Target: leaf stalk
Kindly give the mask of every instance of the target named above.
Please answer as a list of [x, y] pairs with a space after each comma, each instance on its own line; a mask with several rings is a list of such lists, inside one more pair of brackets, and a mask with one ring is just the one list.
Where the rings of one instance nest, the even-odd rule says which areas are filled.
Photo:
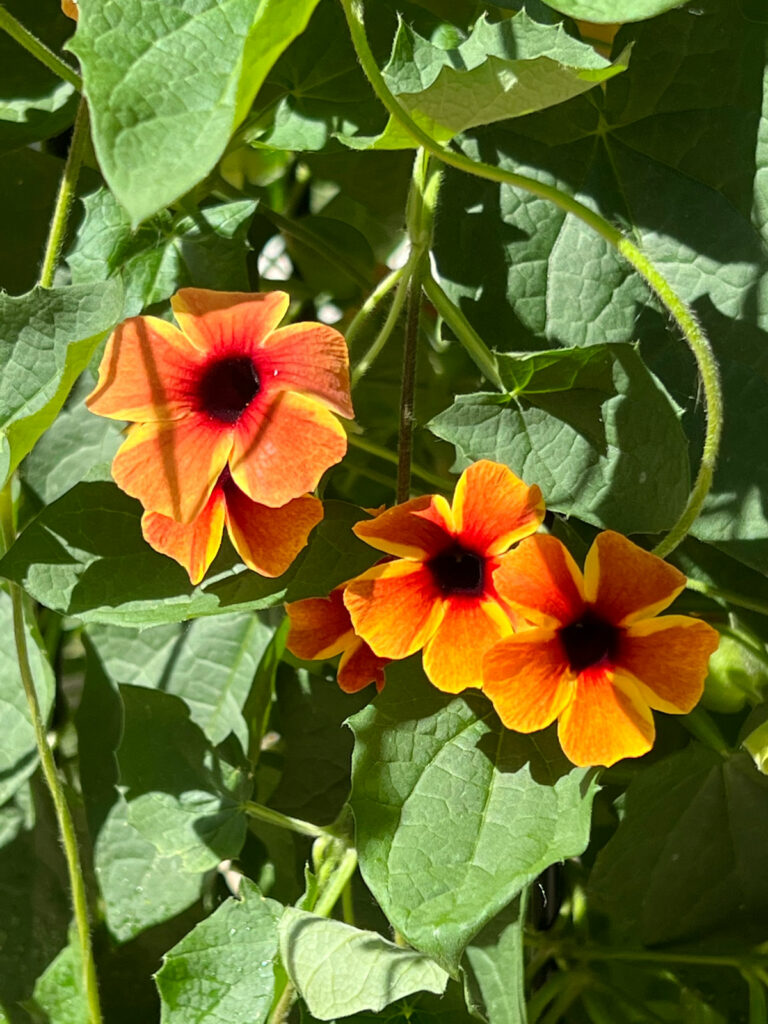
[[0, 28], [13, 38], [17, 42], [30, 54], [42, 63], [58, 77], [72, 85], [78, 92], [82, 92], [83, 84], [81, 78], [74, 69], [59, 57], [45, 44], [19, 22], [4, 6], [0, 5]]

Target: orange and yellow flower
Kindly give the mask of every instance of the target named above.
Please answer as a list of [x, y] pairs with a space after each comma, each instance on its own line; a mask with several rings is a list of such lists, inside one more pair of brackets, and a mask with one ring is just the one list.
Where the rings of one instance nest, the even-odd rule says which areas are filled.
[[111, 335], [101, 364], [97, 386], [86, 402], [99, 415], [133, 422], [111, 468], [118, 486], [140, 500], [146, 510], [183, 524], [192, 524], [206, 511], [225, 466], [238, 490], [255, 504], [279, 509], [315, 488], [323, 472], [342, 458], [347, 446], [345, 431], [334, 414], [352, 418], [347, 347], [341, 334], [321, 323], [300, 323], [277, 328], [288, 308], [288, 296], [282, 292], [247, 294], [189, 288], [180, 290], [170, 302], [179, 328], [157, 317], [141, 316], [128, 319]]
[[679, 715], [692, 711], [702, 693], [709, 657], [718, 645], [718, 632], [701, 620], [675, 614], [657, 617], [685, 587], [686, 578], [678, 570], [613, 531], [605, 531], [597, 537], [587, 556], [583, 576], [565, 547], [553, 536], [540, 535], [524, 540], [508, 557], [496, 576], [497, 585], [534, 626], [500, 640], [485, 656], [483, 689], [493, 703], [505, 727], [525, 733], [543, 729], [558, 718], [558, 737], [566, 755], [575, 765], [611, 765], [621, 758], [639, 756], [650, 750], [656, 734], [651, 709]]
[[233, 545], [245, 564], [254, 571], [265, 577], [276, 577], [283, 574], [306, 544], [311, 531], [323, 518], [322, 502], [308, 494], [291, 500], [284, 506], [273, 508], [254, 502], [236, 486], [228, 468], [224, 468], [204, 508], [191, 523], [184, 524], [155, 512], [145, 512], [142, 517], [142, 530], [145, 540], [156, 550], [173, 558], [186, 568], [193, 585], [201, 581], [219, 549], [225, 524]]
[[377, 657], [402, 659], [423, 648], [424, 671], [437, 688], [453, 693], [481, 683], [482, 656], [492, 644], [512, 631], [511, 611], [499, 575], [512, 545], [538, 528], [545, 514], [539, 487], [528, 487], [504, 465], [483, 460], [469, 467], [458, 481], [452, 505], [442, 496], [432, 495], [410, 500], [354, 527], [355, 533], [372, 546], [396, 558], [372, 568], [347, 584], [342, 595], [356, 634], [368, 644]]
[[357, 692], [373, 682], [379, 692], [385, 684], [384, 668], [390, 659], [377, 656], [366, 642], [355, 634], [349, 613], [344, 604], [343, 595], [346, 583], [332, 590], [329, 596], [303, 599], [285, 604], [291, 625], [285, 646], [297, 657], [308, 660], [328, 659], [341, 654], [336, 677], [340, 687], [346, 693]]

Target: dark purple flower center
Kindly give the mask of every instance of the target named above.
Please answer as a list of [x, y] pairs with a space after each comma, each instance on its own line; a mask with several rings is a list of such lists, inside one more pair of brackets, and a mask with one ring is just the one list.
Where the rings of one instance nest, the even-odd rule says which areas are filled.
[[485, 559], [476, 553], [466, 549], [457, 542], [428, 561], [427, 565], [438, 588], [446, 595], [457, 594], [461, 595], [480, 596], [485, 590]]
[[219, 422], [231, 424], [237, 421], [260, 390], [259, 376], [252, 360], [246, 356], [230, 356], [213, 363], [207, 367], [200, 382], [198, 395], [200, 409]]
[[617, 628], [587, 611], [580, 619], [559, 630], [559, 635], [572, 670], [578, 673], [605, 660], [613, 660], [617, 654], [619, 632]]

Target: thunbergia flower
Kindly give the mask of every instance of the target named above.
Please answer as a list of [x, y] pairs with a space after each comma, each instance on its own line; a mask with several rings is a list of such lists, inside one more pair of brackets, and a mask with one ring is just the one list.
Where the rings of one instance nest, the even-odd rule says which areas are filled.
[[368, 643], [376, 656], [402, 659], [423, 648], [423, 668], [434, 685], [451, 694], [481, 683], [483, 654], [493, 643], [512, 631], [511, 611], [498, 575], [512, 545], [538, 528], [545, 514], [539, 487], [526, 485], [505, 466], [484, 459], [468, 468], [457, 483], [452, 505], [440, 495], [422, 496], [391, 508], [374, 519], [355, 524], [354, 532], [372, 546], [396, 558], [374, 567], [346, 584], [343, 595], [356, 634]]
[[505, 727], [525, 733], [543, 729], [558, 718], [558, 735], [565, 755], [576, 765], [611, 765], [621, 758], [639, 756], [650, 750], [656, 734], [651, 709], [674, 714], [691, 712], [702, 694], [709, 656], [718, 647], [718, 631], [698, 619], [676, 614], [657, 617], [685, 587], [686, 577], [672, 566], [612, 530], [599, 534], [588, 553], [583, 576], [565, 546], [553, 536], [541, 535], [525, 539], [509, 557], [497, 575], [497, 584], [534, 626], [502, 639], [485, 655], [483, 689], [493, 703]]
[[303, 599], [284, 605], [290, 621], [290, 629], [286, 643], [287, 649], [301, 659], [312, 660], [327, 659], [341, 654], [337, 675], [338, 684], [343, 691], [349, 693], [357, 692], [373, 682], [379, 692], [383, 688], [385, 681], [384, 668], [390, 659], [377, 656], [366, 642], [355, 634], [349, 613], [344, 605], [343, 594], [346, 583], [332, 590], [329, 596]]
[[311, 529], [324, 518], [322, 503], [309, 494], [293, 499], [280, 508], [273, 508], [254, 502], [236, 486], [228, 468], [224, 468], [203, 510], [191, 523], [183, 524], [156, 512], [145, 512], [142, 517], [142, 530], [145, 540], [156, 550], [173, 558], [186, 569], [193, 585], [201, 581], [219, 549], [225, 524], [233, 545], [245, 564], [264, 577], [276, 577], [283, 574], [306, 544]]
[[86, 402], [93, 413], [134, 422], [111, 467], [118, 486], [141, 501], [145, 509], [189, 525], [204, 511], [225, 466], [239, 490], [253, 502], [276, 509], [315, 488], [323, 472], [342, 458], [347, 448], [346, 433], [334, 414], [352, 418], [347, 347], [341, 334], [321, 323], [300, 323], [277, 328], [288, 307], [288, 296], [280, 291], [250, 294], [189, 288], [180, 290], [170, 301], [179, 328], [152, 316], [138, 316], [125, 321], [110, 337], [100, 367], [98, 384]]

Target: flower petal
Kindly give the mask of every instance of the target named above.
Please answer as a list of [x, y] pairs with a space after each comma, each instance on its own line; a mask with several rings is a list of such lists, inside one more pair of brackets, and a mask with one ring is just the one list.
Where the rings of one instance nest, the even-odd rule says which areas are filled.
[[585, 593], [588, 601], [593, 604], [598, 615], [616, 625], [627, 625], [640, 619], [649, 618], [669, 606], [685, 586], [686, 578], [680, 571], [614, 531], [604, 531], [597, 536], [587, 556], [585, 564]]
[[545, 508], [540, 489], [536, 486], [529, 487], [506, 466], [487, 460], [480, 460], [464, 471], [457, 484], [452, 505], [457, 535], [464, 546], [481, 554], [492, 556], [507, 550], [511, 545], [537, 530], [544, 518]]
[[603, 765], [610, 766], [623, 758], [641, 756], [651, 749], [655, 736], [655, 729], [651, 712], [631, 677], [624, 676], [618, 671], [603, 670], [581, 673], [578, 678], [573, 699], [561, 713], [558, 730], [558, 735], [563, 751], [572, 762], [579, 766]]
[[384, 667], [390, 660], [375, 655], [370, 646], [358, 637], [354, 637], [352, 641], [342, 655], [338, 666], [337, 679], [340, 688], [347, 693], [357, 692], [372, 683], [376, 684], [377, 691], [381, 691], [385, 683]]
[[154, 549], [176, 560], [187, 570], [192, 584], [197, 585], [203, 578], [220, 547], [224, 523], [224, 496], [222, 488], [215, 488], [209, 500], [201, 512], [191, 523], [183, 524], [156, 512], [145, 512], [142, 516], [141, 525], [144, 538]]
[[540, 625], [550, 626], [569, 623], [579, 618], [584, 610], [581, 574], [569, 552], [558, 539], [550, 535], [541, 534], [526, 538], [514, 549], [498, 558], [499, 566], [493, 574], [493, 583], [499, 596], [513, 605], [527, 619]]
[[303, 495], [278, 508], [272, 508], [254, 502], [230, 482], [225, 488], [226, 502], [226, 524], [232, 542], [238, 553], [248, 567], [263, 576], [273, 578], [283, 574], [306, 545], [310, 532], [323, 519], [323, 505], [318, 499], [310, 495]]
[[355, 633], [367, 642], [377, 655], [392, 659], [404, 658], [423, 647], [434, 633], [443, 616], [444, 602], [427, 569], [420, 563], [402, 560], [398, 560], [381, 565], [377, 565], [349, 582], [344, 590], [344, 602], [351, 616]]
[[343, 586], [335, 588], [327, 597], [308, 598], [284, 604], [289, 618], [290, 626], [286, 646], [290, 652], [302, 659], [311, 660], [330, 658], [344, 651], [355, 640], [350, 616], [343, 602]]
[[139, 423], [130, 429], [112, 464], [112, 474], [119, 487], [130, 495], [139, 499], [147, 511], [154, 511], [186, 524], [191, 523], [202, 511], [227, 461], [232, 445], [232, 432], [210, 424], [204, 417], [193, 414], [182, 419], [165, 423]]
[[493, 644], [511, 632], [512, 627], [508, 617], [494, 600], [471, 599], [455, 597], [448, 597], [445, 602], [445, 614], [433, 636], [425, 645], [423, 657], [424, 670], [431, 682], [440, 690], [450, 693], [458, 693], [470, 686], [481, 688], [483, 656]]
[[453, 534], [453, 518], [447, 500], [439, 495], [426, 495], [403, 503], [384, 511], [373, 519], [359, 522], [352, 528], [356, 535], [373, 547], [395, 556], [427, 560], [447, 547], [451, 542]]
[[548, 629], [533, 629], [519, 632], [502, 640], [486, 653], [483, 663], [483, 690], [492, 702], [502, 722], [506, 727], [526, 734], [547, 727], [566, 707], [574, 692], [574, 681], [555, 632]]
[[350, 389], [348, 352], [345, 340], [339, 332], [327, 325], [309, 322], [290, 325], [275, 331], [265, 338], [259, 360], [272, 379], [273, 386], [282, 389], [298, 391], [313, 396], [336, 413], [348, 419], [354, 418]]
[[346, 433], [336, 417], [315, 400], [292, 392], [280, 392], [264, 410], [256, 403], [244, 413], [236, 425], [230, 468], [234, 481], [252, 500], [271, 507], [278, 507], [314, 488], [325, 471], [343, 458], [347, 448]]
[[225, 292], [196, 288], [183, 288], [172, 297], [171, 304], [174, 315], [182, 330], [197, 349], [204, 353], [225, 352], [251, 354], [284, 317], [289, 305], [289, 295], [281, 291], [262, 293]]
[[709, 658], [719, 644], [719, 632], [704, 622], [687, 616], [670, 615], [659, 618], [642, 620], [622, 632], [617, 661], [623, 671], [630, 673], [636, 680], [640, 693], [652, 709], [670, 713], [689, 713], [702, 695]]
[[201, 357], [185, 336], [174, 326], [156, 317], [133, 317], [119, 326], [109, 338], [100, 365], [97, 385], [86, 400], [87, 407], [96, 414], [116, 419], [145, 422], [177, 419], [194, 410], [198, 376]]

